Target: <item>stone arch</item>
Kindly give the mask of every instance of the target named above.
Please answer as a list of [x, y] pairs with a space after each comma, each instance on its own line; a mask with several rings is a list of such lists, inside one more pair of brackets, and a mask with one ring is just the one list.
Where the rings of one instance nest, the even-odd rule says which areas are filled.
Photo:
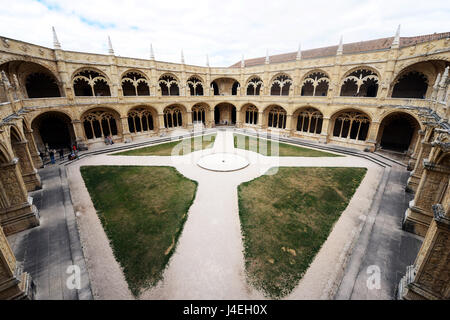
[[266, 106], [265, 112], [267, 119], [267, 127], [272, 128], [284, 129], [286, 128], [287, 118], [287, 110], [284, 108], [278, 105], [271, 105], [267, 107]]
[[186, 125], [186, 108], [183, 106], [178, 104], [174, 104], [168, 106], [164, 108], [163, 113], [164, 123], [164, 127], [168, 129], [173, 128], [181, 127], [185, 127]]
[[290, 90], [293, 85], [293, 81], [291, 76], [286, 73], [279, 73], [273, 77], [272, 78], [270, 84], [270, 95], [282, 95], [286, 96], [289, 95]]
[[396, 98], [415, 98], [422, 99], [430, 97], [433, 86], [438, 79], [443, 73], [445, 68], [450, 65], [450, 62], [443, 60], [431, 59], [416, 62], [410, 64], [398, 71], [390, 85], [389, 91], [389, 96]]
[[179, 80], [176, 76], [170, 73], [163, 73], [159, 78], [158, 83], [161, 91], [161, 95], [166, 96], [179, 96], [180, 94]]
[[120, 113], [115, 110], [111, 108], [103, 107], [96, 107], [88, 109], [84, 112], [80, 118], [84, 131], [85, 139], [93, 141], [97, 139], [104, 139], [109, 136], [116, 139], [122, 135], [122, 129], [120, 119]]
[[231, 77], [226, 77], [220, 76], [211, 81], [211, 87], [212, 87], [214, 91], [214, 95], [237, 95], [238, 91], [239, 91], [240, 85], [239, 81]]
[[244, 120], [243, 122], [248, 125], [258, 125], [259, 111], [258, 107], [251, 103], [246, 103], [241, 107], [240, 111]]
[[44, 152], [49, 149], [71, 148], [72, 145], [76, 140], [71, 117], [66, 113], [62, 111], [47, 111], [37, 115], [32, 119], [31, 124], [34, 139], [39, 152]]
[[26, 98], [38, 98], [61, 97], [64, 91], [61, 83], [55, 73], [44, 65], [33, 61], [19, 60], [11, 60], [0, 65], [0, 70], [5, 72], [13, 88], [22, 96]]
[[377, 144], [383, 149], [401, 152], [413, 151], [413, 149], [418, 138], [418, 132], [420, 129], [420, 122], [414, 116], [409, 113], [400, 111], [394, 111], [387, 114], [382, 118], [377, 136]]
[[192, 119], [192, 123], [194, 124], [199, 123], [203, 123], [203, 126], [207, 124], [209, 120], [210, 108], [208, 104], [200, 102], [195, 104], [191, 107]]
[[138, 105], [130, 108], [127, 113], [127, 118], [130, 134], [134, 134], [143, 133], [151, 131], [155, 131], [156, 125], [157, 113], [156, 109], [150, 106], [144, 105]]
[[193, 96], [203, 96], [204, 94], [204, 83], [200, 77], [196, 75], [193, 75], [189, 77], [186, 83], [189, 89], [190, 95]]
[[75, 96], [111, 96], [110, 81], [107, 77], [104, 72], [96, 68], [88, 67], [83, 67], [74, 72], [72, 78], [72, 83]]
[[325, 72], [319, 69], [315, 69], [307, 73], [303, 78], [301, 84], [302, 85], [301, 90], [301, 96], [327, 96], [329, 87], [330, 80], [329, 75]]
[[237, 109], [235, 105], [231, 103], [227, 102], [219, 102], [214, 108], [214, 123], [217, 125], [234, 125], [236, 124], [237, 116]]
[[260, 95], [262, 90], [264, 86], [262, 79], [257, 75], [253, 75], [247, 79], [245, 87], [246, 89], [246, 95]]
[[146, 75], [142, 72], [136, 69], [130, 69], [122, 74], [121, 79], [121, 83], [122, 91], [124, 96], [150, 96], [150, 83]]
[[351, 69], [347, 71], [341, 81], [340, 92], [340, 96], [347, 96], [370, 97], [376, 97], [378, 92], [379, 84], [381, 83], [381, 79], [378, 72], [375, 68], [366, 66], [360, 66]]
[[323, 119], [323, 115], [321, 111], [316, 108], [309, 106], [299, 107], [293, 114], [293, 118], [294, 116], [296, 120], [296, 131], [301, 132], [315, 134], [320, 134], [322, 131]]
[[365, 141], [368, 137], [371, 121], [370, 116], [366, 113], [362, 111], [355, 109], [345, 109], [336, 112], [332, 115], [331, 120], [333, 124], [333, 128], [332, 133], [333, 137], [342, 139], [358, 141]]
[[7, 164], [11, 162], [13, 158], [13, 156], [3, 142], [0, 142], [0, 164]]

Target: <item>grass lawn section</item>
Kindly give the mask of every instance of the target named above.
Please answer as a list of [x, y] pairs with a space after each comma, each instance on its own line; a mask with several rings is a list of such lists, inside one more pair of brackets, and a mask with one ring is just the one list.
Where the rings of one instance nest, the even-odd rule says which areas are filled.
[[[269, 139], [265, 139], [257, 137], [245, 136], [247, 135], [234, 134], [234, 144], [235, 148], [240, 148], [245, 150], [249, 150], [257, 152], [266, 156], [272, 156], [272, 145], [273, 141]], [[341, 155], [334, 154], [330, 153], [302, 147], [292, 145], [280, 142], [278, 152], [279, 152], [278, 156], [286, 156], [309, 157], [340, 157]], [[245, 139], [245, 147], [241, 145], [238, 147], [238, 138], [241, 139]]]
[[352, 196], [367, 172], [365, 168], [303, 168], [281, 167], [276, 174], [263, 176], [242, 184], [238, 187], [239, 213], [242, 227], [246, 270], [251, 283], [272, 298], [280, 298], [290, 293], [300, 280], [331, 231], [334, 224], [347, 206]]
[[197, 187], [197, 183], [186, 178], [172, 167], [109, 166], [86, 166], [81, 168], [81, 173], [101, 222], [110, 241], [115, 257], [122, 267], [131, 292], [137, 297], [142, 290], [156, 284], [162, 277], [162, 273], [174, 249], [187, 217], [187, 212], [193, 201]]
[[[181, 155], [185, 155], [192, 152], [209, 148], [213, 146], [215, 140], [216, 134], [210, 134], [212, 135], [201, 136], [174, 141], [156, 145], [140, 148], [112, 154], [113, 155], [145, 156], [171, 156], [174, 148], [182, 142], [183, 144], [179, 146], [179, 152], [176, 152], [175, 156]], [[196, 139], [201, 143], [195, 142]]]

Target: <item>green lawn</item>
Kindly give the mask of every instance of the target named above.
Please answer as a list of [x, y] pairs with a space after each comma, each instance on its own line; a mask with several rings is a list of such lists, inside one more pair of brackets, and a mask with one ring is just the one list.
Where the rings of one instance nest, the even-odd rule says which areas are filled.
[[161, 279], [163, 271], [174, 249], [187, 217], [187, 212], [194, 199], [197, 187], [197, 183], [186, 178], [171, 167], [110, 166], [86, 166], [81, 168], [81, 173], [101, 222], [110, 241], [116, 259], [122, 267], [131, 292], [136, 296], [144, 289], [156, 284]]
[[242, 184], [238, 187], [239, 213], [243, 235], [245, 262], [248, 277], [251, 283], [271, 298], [280, 298], [290, 293], [300, 280], [331, 231], [334, 224], [338, 219], [350, 200], [366, 173], [366, 168], [304, 168], [282, 167], [273, 175], [266, 175]]
[[[188, 154], [192, 152], [209, 148], [213, 146], [215, 140], [216, 134], [212, 134], [210, 135], [200, 136], [186, 139], [169, 142], [152, 146], [145, 147], [112, 154], [113, 155], [145, 156], [169, 156], [174, 155], [179, 156]], [[178, 149], [173, 149], [176, 147]]]
[[340, 155], [330, 153], [302, 147], [292, 145], [284, 143], [278, 143], [278, 151], [274, 141], [261, 138], [248, 136], [239, 134], [234, 134], [234, 144], [235, 148], [238, 148], [257, 152], [266, 156], [286, 156], [309, 157], [340, 157]]

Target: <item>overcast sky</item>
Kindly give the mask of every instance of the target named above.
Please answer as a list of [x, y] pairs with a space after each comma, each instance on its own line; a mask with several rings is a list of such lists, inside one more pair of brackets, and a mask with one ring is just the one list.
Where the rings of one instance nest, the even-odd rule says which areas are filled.
[[161, 61], [180, 62], [180, 53], [183, 48], [186, 64], [205, 65], [208, 53], [211, 66], [228, 66], [240, 60], [243, 53], [246, 58], [265, 56], [266, 49], [272, 54], [296, 51], [300, 41], [303, 49], [308, 49], [337, 44], [342, 34], [345, 43], [393, 36], [398, 24], [401, 24], [401, 36], [411, 36], [450, 31], [450, 1], [382, 0], [346, 0], [332, 1], [310, 0], [306, 1], [292, 0], [251, 1], [245, 0], [194, 0], [123, 1], [100, 0], [0, 0], [0, 35], [45, 46], [52, 47], [51, 26], [55, 26], [62, 48], [66, 50], [100, 53], [108, 53], [107, 36], [110, 35], [116, 55], [148, 59], [150, 43], [153, 43], [156, 59]]

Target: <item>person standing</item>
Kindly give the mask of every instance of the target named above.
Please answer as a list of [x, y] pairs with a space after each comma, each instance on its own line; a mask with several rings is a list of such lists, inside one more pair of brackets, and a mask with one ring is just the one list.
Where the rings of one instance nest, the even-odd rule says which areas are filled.
[[64, 149], [62, 148], [60, 148], [59, 153], [59, 160], [63, 160], [64, 158]]
[[49, 149], [49, 154], [51, 163], [54, 164], [55, 164], [55, 153], [53, 149], [51, 149], [50, 151]]

